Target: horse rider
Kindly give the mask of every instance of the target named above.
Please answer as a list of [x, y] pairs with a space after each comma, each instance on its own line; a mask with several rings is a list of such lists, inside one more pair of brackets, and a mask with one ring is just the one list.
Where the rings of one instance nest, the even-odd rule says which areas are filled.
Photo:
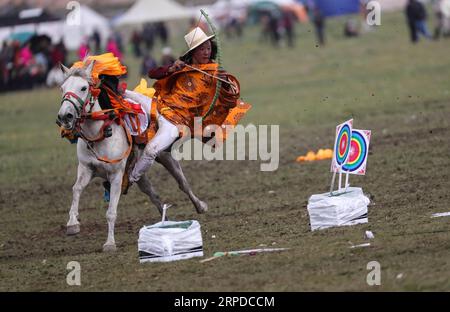
[[130, 184], [139, 181], [142, 176], [151, 166], [160, 152], [169, 148], [183, 133], [182, 127], [188, 127], [192, 135], [194, 131], [194, 117], [202, 117], [202, 128], [212, 124], [222, 126], [230, 112], [239, 102], [239, 83], [236, 78], [220, 68], [219, 64], [215, 62], [218, 56], [218, 50], [214, 35], [209, 36], [199, 27], [195, 27], [184, 37], [189, 49], [181, 57], [171, 64], [150, 70], [148, 76], [157, 80], [154, 86], [156, 92], [152, 102], [157, 108], [157, 117], [158, 129], [155, 135], [147, 144], [141, 157], [137, 162], [130, 174], [129, 179]]

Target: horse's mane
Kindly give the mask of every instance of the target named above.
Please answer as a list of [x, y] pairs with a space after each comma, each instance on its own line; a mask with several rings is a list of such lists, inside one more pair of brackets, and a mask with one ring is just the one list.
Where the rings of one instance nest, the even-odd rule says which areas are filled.
[[72, 67], [66, 72], [66, 76], [63, 82], [64, 83], [68, 78], [73, 77], [79, 77], [86, 80], [91, 84], [93, 81], [92, 77], [88, 76], [85, 69], [83, 68]]

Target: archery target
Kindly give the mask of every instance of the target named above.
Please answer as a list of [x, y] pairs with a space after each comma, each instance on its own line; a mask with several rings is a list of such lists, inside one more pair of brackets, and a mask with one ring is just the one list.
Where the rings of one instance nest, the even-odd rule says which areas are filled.
[[333, 156], [332, 165], [332, 171], [336, 171], [343, 166], [346, 162], [348, 158], [350, 151], [351, 140], [352, 134], [352, 129], [353, 119], [341, 124], [336, 127], [336, 136], [335, 140]]
[[352, 174], [364, 175], [366, 172], [366, 167], [368, 155], [371, 131], [367, 130], [361, 130], [353, 129], [352, 134], [349, 156], [346, 162], [342, 168], [344, 172], [348, 172]]
[[335, 158], [336, 156], [336, 161], [338, 165], [342, 165], [344, 163], [348, 156], [350, 143], [351, 141], [351, 135], [352, 133], [349, 126], [348, 125], [344, 125], [339, 132], [335, 148], [336, 153]]

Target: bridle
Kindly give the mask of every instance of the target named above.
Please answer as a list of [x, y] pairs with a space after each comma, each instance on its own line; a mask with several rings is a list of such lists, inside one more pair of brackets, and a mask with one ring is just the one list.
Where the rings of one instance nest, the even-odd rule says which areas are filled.
[[[73, 92], [69, 91], [64, 94], [61, 101], [61, 105], [68, 101], [74, 108], [77, 114], [74, 118], [74, 121], [70, 129], [64, 128], [65, 132], [69, 132], [72, 137], [77, 138], [81, 138], [87, 145], [89, 149], [99, 161], [102, 161], [108, 163], [117, 163], [129, 156], [132, 148], [132, 140], [130, 132], [123, 121], [125, 113], [113, 108], [94, 112], [92, 110], [100, 92], [100, 86], [97, 87], [89, 83], [89, 90], [85, 100], [83, 99]], [[106, 129], [111, 126], [114, 122], [118, 125], [122, 126], [127, 136], [128, 148], [120, 158], [112, 159], [98, 155], [94, 148], [94, 143], [100, 142], [113, 134], [111, 133], [106, 133]], [[82, 131], [82, 125], [86, 120], [103, 121], [103, 124], [98, 133], [95, 137], [89, 137]], [[56, 122], [61, 128], [62, 124], [61, 121], [58, 118]]]
[[64, 94], [61, 101], [61, 106], [65, 102], [69, 102], [74, 108], [77, 114], [75, 117], [76, 122], [72, 124], [71, 128], [66, 130], [74, 130], [81, 122], [82, 116], [87, 114], [86, 113], [86, 108], [89, 103], [90, 105], [89, 113], [91, 111], [96, 99], [92, 96], [91, 87], [85, 101], [81, 100], [83, 99], [73, 92], [69, 91]]

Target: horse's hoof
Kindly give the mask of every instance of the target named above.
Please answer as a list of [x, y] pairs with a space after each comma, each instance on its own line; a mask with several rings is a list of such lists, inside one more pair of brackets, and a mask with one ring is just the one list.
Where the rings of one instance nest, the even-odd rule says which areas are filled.
[[196, 204], [196, 207], [197, 213], [200, 214], [204, 213], [208, 211], [208, 206], [205, 202], [201, 201], [200, 202], [197, 206]]
[[107, 244], [103, 245], [103, 252], [115, 252], [117, 249], [115, 244]]
[[75, 225], [67, 226], [66, 233], [68, 235], [75, 235], [79, 233], [80, 231], [80, 225], [78, 224]]

